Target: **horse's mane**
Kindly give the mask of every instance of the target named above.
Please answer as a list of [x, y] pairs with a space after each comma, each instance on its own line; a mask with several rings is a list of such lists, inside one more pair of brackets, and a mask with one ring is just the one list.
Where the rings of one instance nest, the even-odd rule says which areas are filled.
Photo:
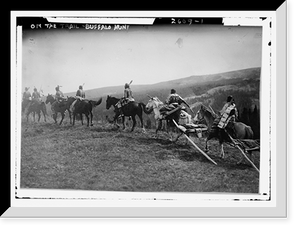
[[151, 99], [156, 101], [160, 104], [164, 104], [163, 103], [159, 98], [155, 96], [156, 97], [152, 97]]
[[216, 118], [215, 112], [214, 114], [211, 110], [211, 109], [202, 103], [200, 105], [200, 110], [203, 110], [205, 112], [203, 113], [208, 113], [211, 117]]
[[108, 98], [110, 98], [114, 100], [119, 100], [121, 99], [113, 96], [108, 95]]

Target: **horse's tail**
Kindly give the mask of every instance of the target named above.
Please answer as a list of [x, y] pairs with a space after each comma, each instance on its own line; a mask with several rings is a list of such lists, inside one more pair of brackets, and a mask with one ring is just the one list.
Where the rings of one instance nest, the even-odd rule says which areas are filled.
[[95, 106], [97, 106], [101, 104], [102, 100], [102, 98], [100, 98], [95, 104]]
[[245, 126], [245, 134], [246, 132], [245, 137], [247, 139], [253, 139], [254, 135], [252, 128], [249, 126]]
[[144, 103], [140, 102], [139, 104], [139, 108], [140, 107], [143, 109], [144, 113], [149, 114], [154, 110], [152, 109], [148, 110], [146, 109], [146, 105]]

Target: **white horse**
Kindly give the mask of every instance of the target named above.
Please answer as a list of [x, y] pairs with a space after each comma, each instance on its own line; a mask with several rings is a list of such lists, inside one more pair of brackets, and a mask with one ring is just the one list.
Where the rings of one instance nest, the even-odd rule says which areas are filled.
[[[186, 111], [180, 110], [176, 111], [165, 118], [161, 113], [160, 109], [161, 109], [165, 106], [163, 102], [161, 101], [156, 97], [150, 97], [149, 95], [150, 98], [146, 106], [146, 111], [153, 110], [154, 114], [154, 117], [157, 122], [156, 125], [156, 135], [158, 138], [158, 130], [161, 130], [162, 126], [162, 121], [166, 119], [167, 125], [167, 132], [170, 136], [170, 140], [173, 141], [172, 133], [169, 133], [169, 128], [176, 128], [176, 127], [173, 123], [173, 119], [179, 123], [177, 124], [187, 124], [192, 123], [192, 116], [185, 112]], [[178, 135], [174, 141], [177, 141], [179, 135]]]

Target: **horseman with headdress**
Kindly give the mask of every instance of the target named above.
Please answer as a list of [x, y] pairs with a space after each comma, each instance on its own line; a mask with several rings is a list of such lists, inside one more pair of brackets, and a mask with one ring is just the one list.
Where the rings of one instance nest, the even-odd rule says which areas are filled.
[[121, 109], [122, 107], [131, 102], [135, 101], [133, 97], [133, 95], [132, 91], [130, 87], [130, 85], [132, 82], [132, 81], [131, 79], [130, 83], [125, 83], [124, 88], [124, 92], [123, 96], [116, 105], [117, 107]]
[[55, 87], [56, 93], [55, 94], [55, 98], [57, 102], [61, 102], [64, 98], [64, 96], [61, 90], [60, 89], [61, 86], [57, 85], [57, 87]]
[[55, 95], [55, 99], [56, 101], [52, 103], [51, 108], [51, 109], [53, 113], [53, 118], [55, 114], [56, 116], [55, 108], [60, 103], [64, 100], [65, 100], [64, 96], [61, 90], [60, 89], [61, 86], [57, 85], [55, 88], [56, 92]]

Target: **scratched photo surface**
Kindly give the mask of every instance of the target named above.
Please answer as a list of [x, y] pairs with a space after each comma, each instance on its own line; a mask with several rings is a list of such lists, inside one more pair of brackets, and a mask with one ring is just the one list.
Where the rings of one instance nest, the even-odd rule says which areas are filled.
[[[143, 192], [192, 192], [259, 193], [260, 142], [260, 83], [262, 47], [262, 27], [210, 25], [195, 25], [191, 22], [186, 24], [154, 25], [109, 25], [87, 24], [59, 24], [35, 25], [22, 31], [22, 97], [26, 87], [31, 96], [35, 90], [41, 94], [36, 107], [31, 97], [22, 114], [21, 133], [21, 168], [20, 187], [34, 189], [60, 189]], [[181, 113], [177, 122], [188, 131], [168, 129], [168, 124], [163, 120], [159, 131], [155, 107], [150, 103], [157, 98], [160, 106], [166, 108], [165, 103], [172, 89], [184, 100], [185, 112]], [[209, 140], [206, 148], [206, 140], [213, 132], [213, 122], [215, 118], [222, 118], [220, 112], [227, 102], [228, 96], [233, 96], [236, 110], [235, 121], [243, 124], [244, 133], [238, 138], [240, 130], [233, 125], [227, 129], [233, 139], [225, 143], [221, 147], [218, 135]], [[123, 97], [126, 82], [129, 86], [133, 97], [139, 108], [142, 120], [137, 116], [125, 116], [124, 127], [121, 117], [115, 115], [128, 113], [123, 111], [119, 112], [115, 102], [109, 108], [108, 99], [114, 97], [119, 99]], [[75, 105], [64, 103], [75, 96], [80, 85], [85, 94], [85, 100], [77, 99]], [[55, 99], [57, 85], [63, 95], [62, 99]], [[205, 108], [213, 119], [208, 119], [200, 113]], [[217, 127], [219, 136], [225, 130]], [[84, 110], [78, 104], [86, 102]], [[233, 143], [238, 144], [240, 148], [234, 147]], [[53, 96], [54, 102], [48, 99]]]

